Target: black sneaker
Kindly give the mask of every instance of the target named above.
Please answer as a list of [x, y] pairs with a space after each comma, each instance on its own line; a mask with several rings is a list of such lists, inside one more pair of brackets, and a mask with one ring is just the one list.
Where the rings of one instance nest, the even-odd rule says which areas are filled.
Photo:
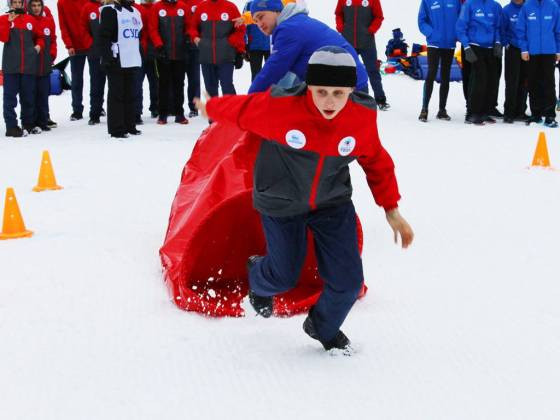
[[189, 124], [189, 122], [187, 118], [183, 115], [181, 116], [176, 116], [175, 119], [175, 123], [177, 123], [183, 125]]
[[530, 116], [524, 113], [519, 115], [514, 118], [514, 121], [525, 122], [529, 119], [530, 119]]
[[539, 124], [543, 122], [543, 121], [542, 117], [538, 116], [530, 116], [526, 121], [526, 125], [529, 125], [533, 123]]
[[70, 119], [71, 121], [75, 121], [83, 119], [83, 117], [82, 113], [77, 113], [75, 112], [71, 114]]
[[484, 125], [485, 123], [483, 118], [477, 115], [470, 115], [466, 117], [465, 122], [465, 123], [470, 124], [472, 124], [480, 126]]
[[37, 126], [33, 125], [23, 125], [23, 130], [26, 131], [31, 134], [39, 134], [43, 131]]
[[124, 139], [129, 137], [129, 135], [128, 133], [125, 133], [121, 134], [111, 134], [111, 138], [122, 139]]
[[135, 128], [135, 129], [129, 131], [128, 133], [132, 135], [138, 135], [142, 134], [142, 131]]
[[385, 100], [382, 100], [377, 102], [378, 109], [382, 111], [386, 111], [390, 108], [390, 104]]
[[483, 121], [486, 123], [491, 124], [495, 124], [496, 122], [496, 120], [492, 117], [489, 115], [487, 115], [483, 117]]
[[18, 126], [14, 126], [16, 127], [10, 127], [6, 129], [5, 136], [8, 137], [12, 137], [16, 138], [25, 137], [27, 134], [23, 129]]
[[423, 122], [427, 122], [428, 118], [428, 110], [426, 109], [422, 109], [420, 114], [418, 118], [419, 121]]
[[157, 111], [151, 110], [153, 111], [150, 111], [151, 118], [157, 118], [158, 116], [159, 115]]
[[[251, 305], [257, 313], [265, 318], [271, 317], [273, 310], [273, 297], [264, 297], [257, 295], [250, 289], [248, 294], [249, 298], [249, 301]], [[253, 255], [248, 258], [246, 266], [248, 273], [254, 265], [264, 257], [257, 255]]]
[[554, 118], [550, 117], [546, 117], [544, 124], [547, 127], [552, 128], [556, 128], [558, 127], [558, 123]]
[[504, 123], [508, 124], [512, 124], [514, 123], [514, 119], [510, 117], [504, 116], [503, 121]]
[[496, 108], [495, 108], [489, 112], [489, 116], [500, 119], [504, 117], [504, 115]]
[[135, 124], [138, 125], [143, 125], [144, 122], [143, 121], [140, 115], [138, 115], [137, 117], [136, 115]]
[[450, 121], [451, 119], [451, 118], [447, 113], [445, 109], [440, 109], [437, 114], [436, 117], [437, 119], [446, 121]]
[[315, 328], [312, 320], [311, 315], [313, 309], [312, 307], [309, 314], [306, 318], [303, 324], [303, 329], [306, 334], [312, 338], [320, 342], [323, 346], [326, 351], [332, 350], [333, 349], [350, 350], [350, 346], [351, 342], [343, 332], [339, 330], [334, 338], [326, 342], [321, 340], [318, 335]]
[[197, 117], [199, 115], [197, 110], [191, 110], [188, 115], [188, 119], [189, 118]]
[[52, 128], [56, 128], [57, 127], [57, 123], [53, 121], [49, 118], [47, 122], [47, 126], [52, 129]]
[[100, 118], [98, 117], [91, 117], [88, 122], [88, 125], [92, 126], [95, 125], [100, 124]]
[[41, 130], [43, 132], [51, 131], [51, 128], [46, 124], [42, 125], [38, 125], [38, 126]]

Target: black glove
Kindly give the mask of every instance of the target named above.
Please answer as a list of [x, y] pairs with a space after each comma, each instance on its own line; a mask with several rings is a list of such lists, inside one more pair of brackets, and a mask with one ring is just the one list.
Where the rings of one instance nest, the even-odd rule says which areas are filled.
[[243, 55], [243, 59], [247, 62], [250, 62], [250, 56], [249, 52], [245, 52]]
[[470, 64], [475, 63], [478, 59], [471, 47], [467, 47], [465, 50], [465, 58]]
[[243, 54], [241, 53], [237, 53], [235, 58], [235, 62], [234, 63], [235, 69], [241, 69], [243, 66]]
[[168, 57], [167, 58], [167, 53], [164, 46], [161, 46], [156, 49], [156, 58], [162, 61], [166, 61]]
[[495, 43], [493, 49], [493, 53], [496, 58], [502, 58], [503, 52], [503, 48], [501, 44], [499, 43]]

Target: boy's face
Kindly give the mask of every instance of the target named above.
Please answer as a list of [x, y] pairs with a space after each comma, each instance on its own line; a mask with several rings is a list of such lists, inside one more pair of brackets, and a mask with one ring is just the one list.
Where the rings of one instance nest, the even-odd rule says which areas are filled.
[[345, 107], [350, 95], [354, 89], [349, 87], [311, 86], [308, 87], [312, 94], [312, 98], [315, 105], [323, 117], [329, 120], [335, 118], [341, 110]]
[[23, 0], [12, 0], [10, 4], [12, 9], [19, 9], [23, 8]]
[[268, 11], [259, 11], [252, 16], [255, 23], [259, 28], [265, 35], [271, 35], [277, 25], [277, 18], [279, 14], [278, 12]]
[[38, 16], [40, 15], [42, 11], [42, 7], [41, 2], [37, 1], [32, 1], [30, 4], [30, 8], [31, 12], [34, 16]]

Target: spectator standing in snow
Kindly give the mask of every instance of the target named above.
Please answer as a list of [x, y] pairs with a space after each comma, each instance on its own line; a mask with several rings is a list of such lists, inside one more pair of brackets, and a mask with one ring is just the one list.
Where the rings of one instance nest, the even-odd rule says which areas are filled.
[[383, 89], [381, 76], [377, 62], [378, 58], [375, 37], [375, 35], [380, 28], [384, 19], [382, 8], [379, 0], [338, 0], [335, 13], [336, 17], [336, 28], [355, 49], [362, 59], [367, 71], [372, 88], [374, 92], [374, 96], [380, 110], [386, 110], [390, 107], [387, 101], [385, 93]]
[[560, 58], [560, 10], [554, 0], [527, 0], [521, 9], [517, 26], [517, 35], [519, 39], [522, 59], [528, 63], [529, 97], [531, 116], [527, 124], [543, 122], [541, 117], [545, 117], [544, 125], [551, 127], [559, 126], [555, 119], [555, 104], [556, 100], [555, 85], [555, 64]]
[[200, 51], [200, 62], [206, 90], [212, 96], [219, 96], [219, 86], [221, 86], [222, 94], [236, 94], [233, 82], [234, 65], [242, 65], [242, 56], [245, 52], [245, 45], [244, 41], [245, 29], [244, 24], [236, 27], [233, 21], [241, 16], [236, 4], [226, 0], [206, 0], [198, 5], [193, 17], [189, 31], [191, 38]]
[[273, 297], [295, 287], [304, 262], [307, 246], [307, 228], [313, 232], [320, 276], [325, 280], [325, 287], [318, 301], [311, 309], [302, 327], [310, 337], [321, 342], [325, 350], [338, 349], [351, 353], [350, 341], [340, 328], [359, 294], [363, 284], [363, 272], [357, 237], [356, 214], [351, 198], [352, 189], [348, 164], [356, 159], [364, 170], [376, 203], [385, 209], [388, 221], [396, 235], [400, 233], [403, 247], [408, 247], [413, 239], [413, 231], [398, 211], [399, 193], [392, 159], [380, 143], [377, 129], [375, 101], [364, 92], [354, 92], [357, 80], [355, 58], [343, 48], [328, 45], [311, 56], [306, 74], [306, 83], [288, 91], [277, 86], [270, 92], [210, 99], [206, 105], [200, 104], [202, 114], [216, 121], [227, 121], [264, 139], [255, 163], [253, 203], [261, 217], [267, 244], [267, 256], [251, 256], [248, 261], [250, 290], [248, 299], [258, 314], [267, 318], [273, 314]]
[[289, 3], [284, 6], [280, 0], [260, 0], [252, 3], [251, 12], [254, 21], [262, 32], [267, 35], [271, 35], [272, 52], [270, 57], [251, 85], [249, 93], [265, 91], [273, 84], [280, 84], [284, 86], [290, 86], [304, 80], [309, 59], [316, 50], [324, 46], [331, 45], [342, 47], [353, 56], [357, 64], [357, 89], [362, 91], [367, 92], [368, 75], [354, 48], [337, 32], [318, 20], [309, 17], [307, 8], [303, 4], [295, 3]]
[[428, 121], [428, 108], [437, 74], [438, 67], [440, 67], [441, 82], [440, 86], [439, 109], [436, 118], [447, 121], [451, 119], [446, 111], [446, 107], [449, 89], [451, 66], [457, 39], [455, 25], [461, 9], [460, 0], [421, 0], [418, 18], [419, 30], [426, 36], [428, 48], [428, 74], [424, 86], [422, 109], [418, 119], [423, 122]]
[[81, 120], [83, 117], [83, 76], [87, 53], [87, 47], [82, 25], [80, 21], [81, 11], [84, 5], [84, 0], [58, 0], [57, 6], [60, 30], [62, 39], [70, 57], [71, 77], [72, 107], [73, 111], [70, 117], [71, 121]]
[[[253, 81], [262, 68], [263, 61], [265, 62], [270, 56], [270, 37], [261, 31], [256, 24], [252, 23], [247, 25], [246, 40], [247, 52], [249, 59], [251, 70], [251, 81]], [[244, 16], [247, 11], [250, 11], [252, 1], [248, 1], [245, 6], [244, 11]]]
[[37, 66], [36, 89], [34, 103], [34, 118], [35, 126], [40, 128], [43, 131], [50, 131], [49, 120], [50, 73], [52, 72], [52, 66], [56, 58], [57, 52], [55, 24], [53, 17], [44, 13], [44, 7], [43, 0], [31, 0], [29, 3], [29, 12], [33, 19], [35, 27], [37, 27], [42, 39], [42, 45], [37, 62]]
[[[41, 50], [42, 44], [41, 34], [38, 27], [31, 16], [25, 14], [23, 6], [23, 0], [11, 0], [9, 13], [0, 17], [0, 42], [3, 42], [2, 67], [4, 81], [3, 86], [3, 115], [6, 126], [6, 137], [20, 137], [25, 136], [29, 133], [41, 133], [40, 129], [35, 126], [34, 115], [36, 78], [38, 66], [38, 54]], [[18, 101], [18, 95], [21, 107], [20, 117], [23, 128], [19, 127], [17, 121], [17, 115], [15, 111]]]
[[80, 17], [82, 27], [81, 31], [83, 35], [85, 46], [87, 50], [87, 57], [90, 79], [90, 111], [88, 125], [94, 125], [99, 124], [103, 109], [104, 95], [106, 79], [106, 75], [101, 67], [100, 60], [100, 55], [98, 50], [99, 38], [99, 21], [101, 0], [88, 0], [83, 6]]
[[187, 0], [186, 2], [188, 18], [188, 25], [186, 29], [187, 48], [186, 69], [186, 74], [188, 83], [187, 94], [187, 98], [189, 110], [189, 119], [199, 115], [194, 103], [194, 98], [200, 97], [201, 90], [200, 85], [200, 75], [201, 71], [200, 60], [200, 51], [191, 38], [189, 32], [197, 7], [203, 0]]
[[471, 64], [472, 68], [469, 78], [466, 123], [481, 125], [488, 123], [495, 123], [494, 119], [489, 115], [495, 106], [495, 91], [497, 83], [496, 57], [501, 57], [503, 51], [501, 41], [501, 6], [493, 0], [467, 0], [463, 6], [456, 25], [456, 29], [458, 38], [465, 49], [465, 60]]
[[505, 86], [504, 123], [512, 124], [516, 120], [526, 121], [527, 117], [525, 113], [527, 108], [527, 74], [528, 76], [527, 62], [522, 60], [521, 55], [520, 43], [516, 31], [519, 16], [524, 0], [513, 0], [503, 8], [502, 23], [504, 37], [503, 41], [505, 48]]
[[142, 64], [140, 53], [139, 37], [142, 26], [141, 16], [137, 9], [133, 7], [130, 0], [117, 0], [113, 2], [107, 2], [101, 9], [99, 32], [99, 51], [101, 55], [101, 63], [108, 77], [108, 98], [107, 121], [109, 135], [114, 138], [127, 138], [129, 134], [137, 135], [142, 133], [135, 127], [135, 107], [130, 105], [134, 103], [134, 90], [136, 73]]
[[[181, 124], [188, 124], [188, 120], [184, 114], [184, 95], [185, 61], [187, 51], [185, 31], [188, 25], [187, 5], [181, 1], [171, 0], [164, 0], [154, 4], [150, 12], [148, 28], [151, 40], [156, 50], [156, 58], [159, 81], [158, 124], [166, 124], [169, 113], [175, 115], [175, 122]], [[174, 99], [170, 104], [170, 97]]]

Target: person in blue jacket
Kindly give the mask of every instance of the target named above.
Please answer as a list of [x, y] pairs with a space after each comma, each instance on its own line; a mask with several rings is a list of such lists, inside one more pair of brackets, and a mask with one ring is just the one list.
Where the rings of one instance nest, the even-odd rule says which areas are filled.
[[[253, 81], [262, 68], [263, 62], [266, 62], [270, 56], [270, 37], [261, 31], [256, 24], [250, 24], [246, 26], [246, 38], [247, 52], [251, 70], [251, 81]], [[252, 1], [248, 1], [245, 6], [244, 12], [250, 11]]]
[[467, 0], [462, 7], [456, 26], [457, 35], [459, 40], [465, 49], [465, 58], [472, 66], [471, 74], [469, 80], [466, 123], [481, 125], [496, 122], [489, 114], [495, 109], [495, 92], [497, 84], [497, 58], [501, 58], [503, 52], [501, 41], [501, 18], [502, 10], [500, 4], [493, 0]]
[[560, 9], [554, 0], [527, 0], [521, 10], [516, 28], [520, 46], [522, 60], [528, 62], [529, 99], [531, 114], [528, 124], [533, 122], [538, 123], [542, 122], [542, 117], [545, 117], [544, 125], [557, 128], [558, 124], [555, 119], [555, 104], [556, 100], [555, 87], [555, 64], [560, 58]]
[[304, 80], [309, 59], [317, 49], [329, 45], [342, 47], [352, 55], [357, 64], [357, 83], [356, 88], [361, 91], [368, 92], [368, 77], [365, 67], [360, 61], [354, 48], [337, 32], [318, 20], [309, 17], [307, 8], [297, 3], [289, 3], [284, 7], [281, 0], [261, 0], [252, 2], [251, 11], [253, 19], [261, 31], [267, 35], [272, 35], [272, 49], [270, 57], [251, 85], [249, 93], [266, 91], [272, 84], [278, 84], [284, 87], [295, 84]]
[[526, 121], [527, 117], [525, 113], [527, 108], [527, 76], [528, 74], [527, 63], [521, 59], [520, 43], [516, 33], [516, 28], [520, 12], [525, 0], [511, 0], [510, 4], [506, 5], [503, 9], [502, 20], [502, 40], [505, 47], [505, 86], [504, 123], [512, 124], [516, 120]]
[[446, 107], [449, 89], [451, 66], [457, 39], [455, 27], [461, 8], [460, 0], [421, 0], [418, 18], [418, 25], [420, 30], [426, 37], [428, 49], [428, 74], [424, 86], [422, 109], [418, 120], [427, 123], [428, 115], [428, 109], [438, 68], [441, 62], [440, 78], [441, 80], [439, 100], [439, 110], [436, 116], [437, 119], [449, 121], [450, 118], [446, 111]]

